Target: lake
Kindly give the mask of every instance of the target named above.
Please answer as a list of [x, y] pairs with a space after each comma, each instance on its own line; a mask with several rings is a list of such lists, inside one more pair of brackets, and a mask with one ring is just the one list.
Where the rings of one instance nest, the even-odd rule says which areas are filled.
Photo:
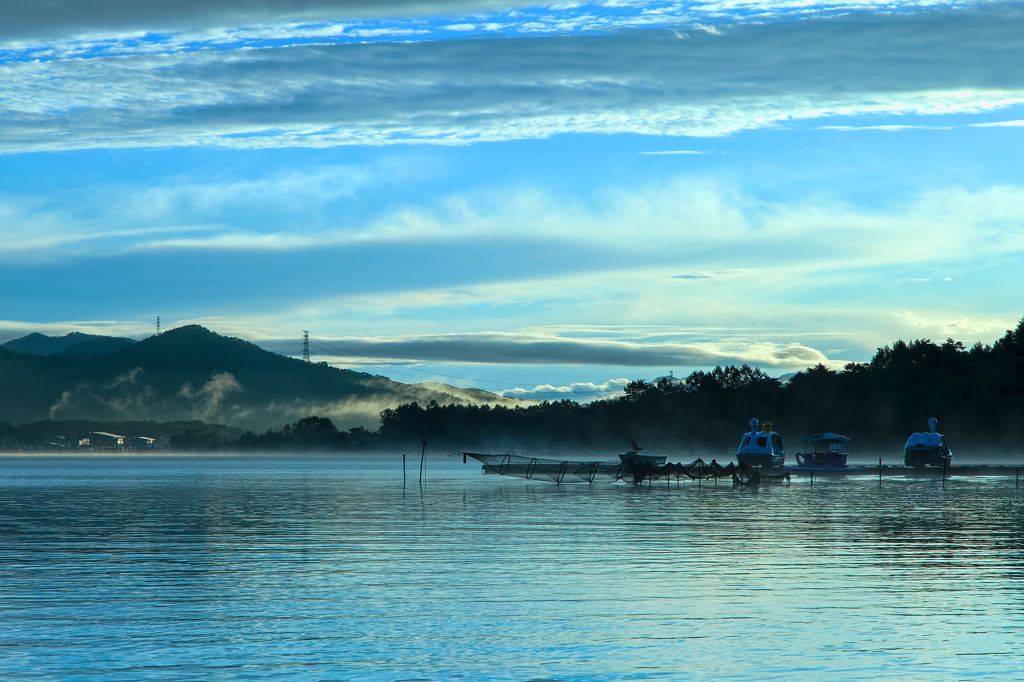
[[1024, 495], [1012, 478], [935, 480], [855, 477], [733, 488], [731, 481], [644, 486], [605, 483], [561, 485], [480, 474], [480, 464], [442, 455], [427, 457], [425, 484], [418, 485], [418, 450], [403, 482], [401, 457], [5, 457], [0, 466], [0, 680], [431, 680], [953, 680], [1020, 679], [1024, 661]]

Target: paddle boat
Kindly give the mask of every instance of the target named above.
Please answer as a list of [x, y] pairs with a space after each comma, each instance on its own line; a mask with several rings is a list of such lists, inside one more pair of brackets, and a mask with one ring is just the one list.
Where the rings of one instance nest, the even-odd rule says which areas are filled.
[[904, 456], [904, 464], [909, 467], [915, 467], [919, 468], [929, 465], [939, 467], [945, 467], [950, 463], [952, 458], [950, 450], [943, 435], [937, 432], [937, 419], [930, 417], [929, 422], [930, 431], [912, 434], [905, 445]]
[[796, 460], [799, 467], [804, 468], [831, 469], [841, 469], [847, 466], [848, 451], [847, 444], [852, 438], [829, 432], [824, 432], [803, 437], [806, 452], [796, 452]]
[[763, 430], [758, 431], [758, 420], [754, 418], [750, 420], [750, 431], [744, 434], [737, 450], [736, 456], [739, 463], [757, 467], [782, 467], [785, 460], [784, 447], [780, 436], [775, 432], [771, 430], [771, 422], [765, 421], [763, 425]]

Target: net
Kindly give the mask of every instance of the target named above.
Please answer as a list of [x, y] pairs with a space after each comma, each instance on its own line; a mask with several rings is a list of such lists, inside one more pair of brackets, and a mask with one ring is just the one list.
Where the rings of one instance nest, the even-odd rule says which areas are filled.
[[678, 463], [655, 464], [641, 460], [609, 461], [583, 461], [548, 459], [509, 454], [489, 454], [462, 452], [464, 458], [471, 457], [481, 462], [484, 473], [523, 478], [530, 480], [547, 480], [559, 484], [573, 482], [592, 483], [599, 479], [608, 481], [629, 480], [636, 484], [644, 482], [674, 477], [678, 480], [685, 477], [691, 480], [708, 480], [731, 477], [735, 485], [758, 485], [762, 480], [773, 481], [790, 481], [789, 471], [768, 470], [746, 464], [729, 463], [723, 466], [716, 461], [706, 462], [700, 458], [688, 464]]
[[629, 473], [629, 468], [624, 463], [608, 461], [579, 461], [546, 459], [508, 454], [486, 454], [463, 452], [464, 456], [472, 457], [482, 463], [484, 473], [523, 478], [530, 480], [536, 479], [552, 481], [559, 484], [566, 482], [581, 482], [592, 483], [598, 479], [616, 481]]

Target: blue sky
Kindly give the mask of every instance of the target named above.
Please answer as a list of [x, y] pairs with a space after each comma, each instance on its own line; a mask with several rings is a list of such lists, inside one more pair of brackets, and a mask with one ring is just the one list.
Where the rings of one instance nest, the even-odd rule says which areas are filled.
[[193, 322], [276, 349], [289, 348], [309, 329], [315, 358], [408, 381], [438, 380], [526, 397], [591, 399], [619, 391], [624, 381], [747, 361], [777, 376], [813, 365], [868, 360], [877, 346], [902, 337], [992, 342], [1020, 320], [1024, 239], [1024, 11], [1019, 3], [859, 2], [825, 6], [807, 2], [595, 2], [542, 5], [494, 0], [318, 0], [155, 3], [121, 0], [16, 3], [0, 0], [0, 341], [35, 331], [56, 335], [76, 331], [145, 337], [159, 315], [165, 328]]

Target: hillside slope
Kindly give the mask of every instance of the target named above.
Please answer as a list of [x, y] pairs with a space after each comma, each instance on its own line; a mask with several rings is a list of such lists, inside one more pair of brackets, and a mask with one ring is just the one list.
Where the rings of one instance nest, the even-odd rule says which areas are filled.
[[512, 404], [513, 400], [477, 391], [465, 391], [452, 387], [405, 384], [374, 375], [310, 363], [277, 355], [240, 339], [221, 336], [196, 324], [165, 332], [99, 357], [70, 357], [67, 353], [52, 355], [29, 355], [0, 347], [0, 421], [22, 423], [46, 419], [139, 420], [174, 421], [197, 419], [261, 431], [311, 415], [330, 417], [340, 429], [361, 426], [376, 430], [380, 410], [411, 402]]

